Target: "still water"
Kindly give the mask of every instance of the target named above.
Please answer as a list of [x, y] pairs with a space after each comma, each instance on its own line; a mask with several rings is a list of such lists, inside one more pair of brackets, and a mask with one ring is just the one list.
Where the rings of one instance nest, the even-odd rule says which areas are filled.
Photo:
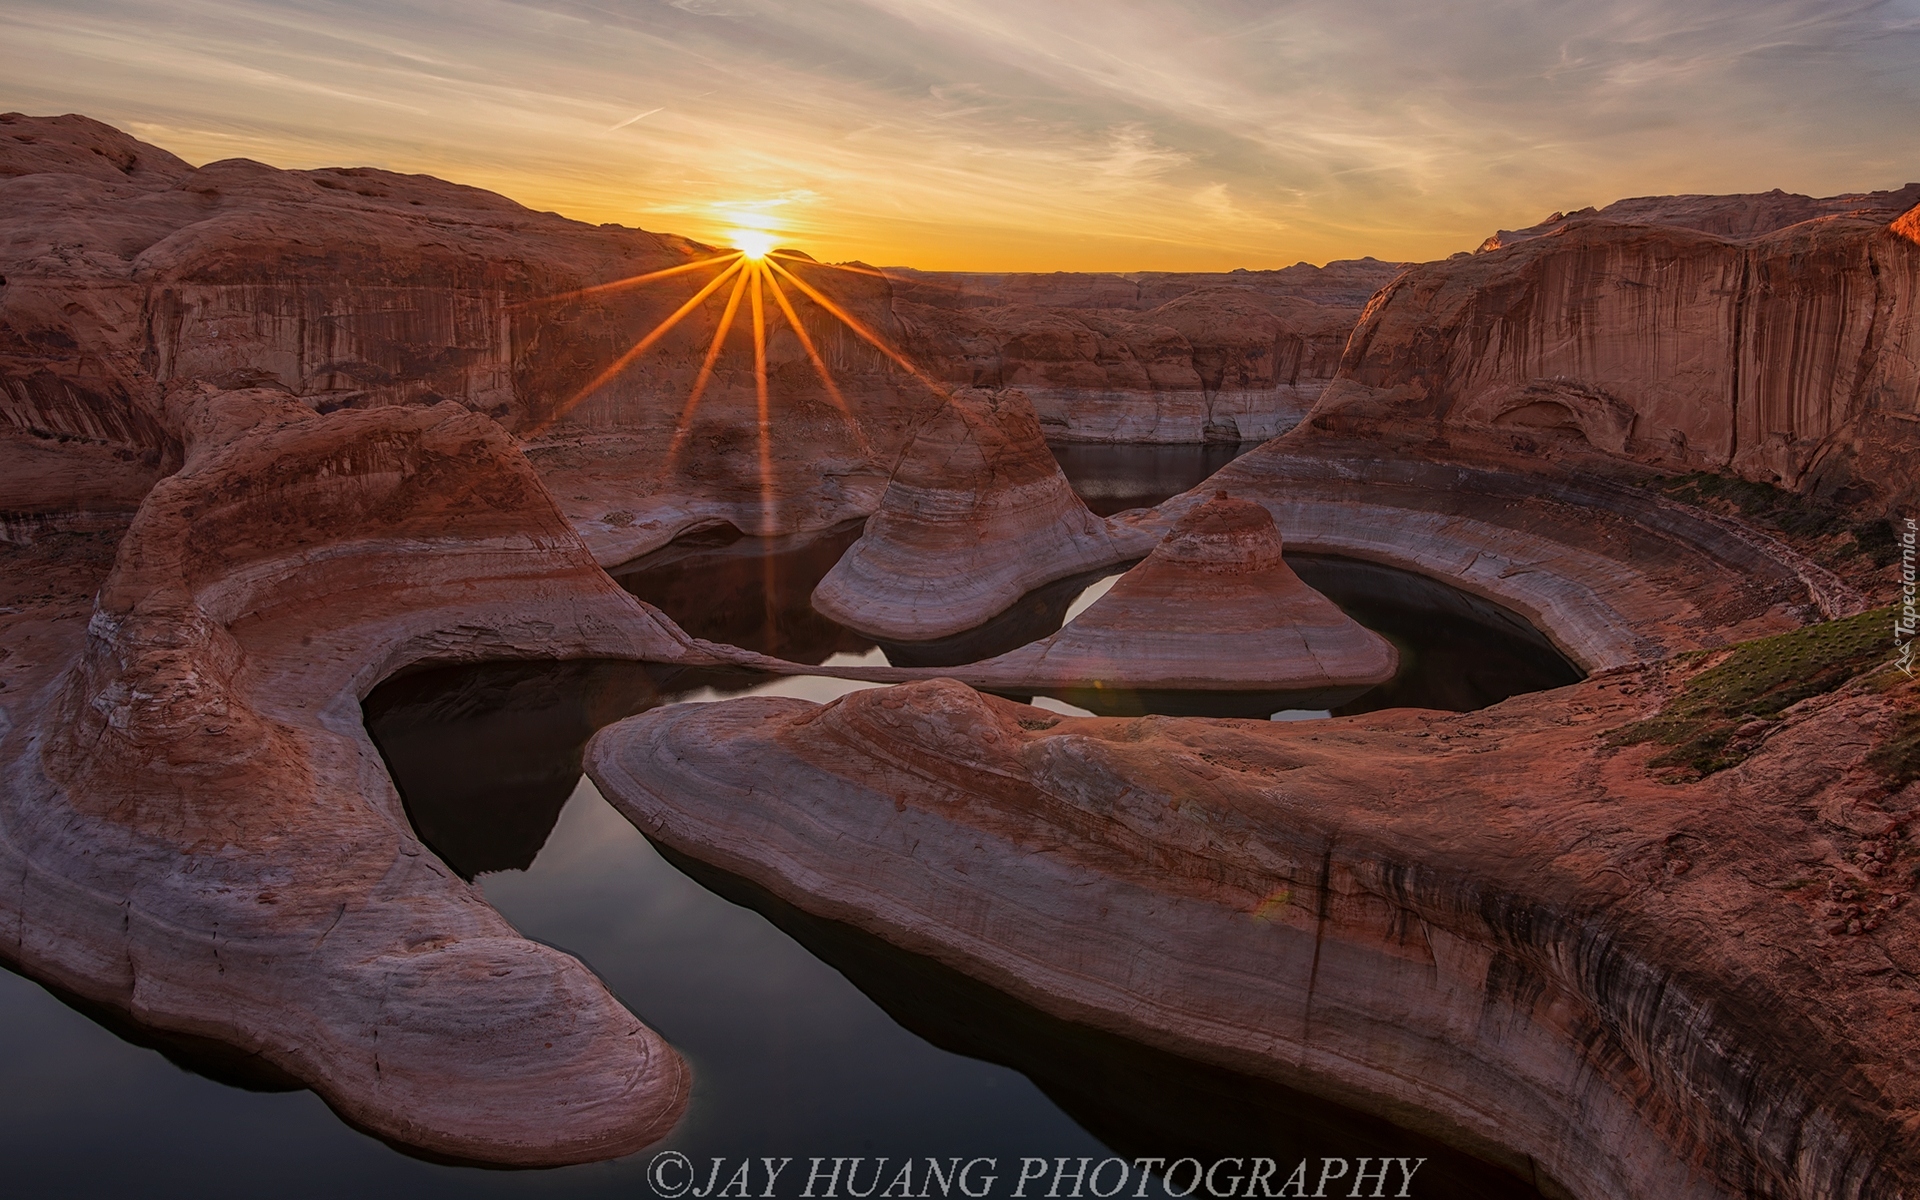
[[[422, 671], [392, 679], [367, 699], [367, 720], [422, 836], [528, 936], [576, 954], [692, 1062], [697, 1082], [689, 1117], [665, 1145], [692, 1156], [835, 1155], [1048, 1157], [1108, 1154], [1427, 1157], [1413, 1194], [1429, 1198], [1538, 1196], [1512, 1176], [1375, 1120], [1229, 1072], [1195, 1066], [1040, 1014], [927, 961], [787, 908], [742, 881], [666, 860], [579, 776], [580, 752], [593, 730], [632, 711], [756, 691], [824, 699], [861, 685], [816, 678], [779, 680], [614, 663], [541, 663]], [[310, 1092], [251, 1093], [206, 1080], [122, 1040], [18, 976], [0, 972], [0, 1196], [652, 1196], [643, 1176], [651, 1151], [616, 1162], [537, 1172], [501, 1172], [423, 1164], [346, 1128]], [[1300, 575], [1400, 646], [1406, 669], [1350, 710], [1410, 703], [1464, 709], [1579, 676], [1518, 618], [1430, 581], [1344, 560], [1299, 558]], [[810, 540], [686, 539], [622, 574], [622, 581], [697, 633], [809, 662], [948, 656], [978, 647], [880, 647], [811, 613], [805, 596], [859, 531], [856, 525]], [[1105, 499], [1120, 508], [1156, 503], [1217, 469], [1215, 448], [1153, 448], [1154, 468], [1132, 493], [1114, 483]], [[1079, 578], [1030, 603], [996, 639], [1043, 637], [1103, 579]]]

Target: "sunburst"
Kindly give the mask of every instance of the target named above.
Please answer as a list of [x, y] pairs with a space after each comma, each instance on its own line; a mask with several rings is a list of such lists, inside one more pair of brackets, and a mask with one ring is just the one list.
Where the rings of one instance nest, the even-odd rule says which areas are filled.
[[550, 425], [632, 366], [692, 312], [727, 287], [723, 311], [678, 419], [659, 476], [662, 483], [669, 477], [693, 429], [696, 412], [711, 383], [721, 353], [744, 304], [747, 309], [752, 337], [763, 535], [776, 529], [771, 410], [767, 358], [769, 299], [802, 348], [828, 396], [864, 455], [871, 455], [872, 447], [819, 349], [800, 318], [787, 291], [789, 286], [943, 398], [947, 389], [896, 350], [866, 324], [796, 272], [804, 266], [886, 277], [870, 268], [821, 263], [793, 252], [774, 249], [774, 235], [760, 230], [737, 230], [732, 235], [733, 249], [685, 264], [543, 298], [552, 302], [645, 285], [686, 274], [712, 270], [713, 277], [562, 404], [541, 425]]

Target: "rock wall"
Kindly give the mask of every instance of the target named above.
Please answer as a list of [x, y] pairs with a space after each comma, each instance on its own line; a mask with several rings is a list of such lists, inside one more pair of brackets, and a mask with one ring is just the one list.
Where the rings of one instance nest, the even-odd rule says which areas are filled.
[[[943, 963], [1056, 1017], [1375, 1112], [1507, 1166], [1556, 1197], [1819, 1200], [1911, 1197], [1920, 1183], [1913, 965], [1920, 947], [1910, 879], [1880, 866], [1891, 845], [1908, 862], [1913, 791], [1892, 796], [1868, 762], [1870, 742], [1893, 735], [1899, 708], [1877, 689], [1849, 689], [1799, 707], [1744, 766], [1686, 786], [1651, 778], [1645, 748], [1619, 748], [1606, 733], [1657, 708], [1673, 681], [1640, 668], [1462, 715], [1402, 710], [1316, 723], [1064, 719], [941, 680], [858, 693], [826, 706], [769, 698], [661, 709], [605, 728], [588, 747], [587, 768], [608, 798], [659, 844], [762, 887], [782, 901]], [[1815, 898], [1863, 894], [1881, 917], [1836, 925]]]
[[[183, 454], [161, 414], [170, 393], [199, 384], [275, 390], [319, 411], [452, 400], [524, 436], [560, 440], [563, 459], [614, 468], [600, 486], [556, 489], [585, 497], [576, 521], [639, 508], [655, 492], [668, 538], [685, 522], [723, 518], [756, 528], [762, 519], [729, 497], [762, 492], [751, 334], [737, 320], [680, 461], [667, 461], [685, 403], [725, 309], [726, 290], [712, 295], [630, 367], [592, 386], [634, 343], [692, 297], [712, 274], [703, 270], [624, 289], [598, 285], [693, 262], [714, 252], [681, 238], [539, 214], [495, 194], [434, 179], [359, 168], [288, 172], [240, 159], [193, 166], [86, 117], [38, 118], [0, 115], [0, 425], [42, 439], [129, 451], [148, 469], [172, 470]], [[838, 460], [840, 476], [884, 473], [910, 426], [934, 400], [929, 388], [798, 294], [793, 304], [840, 382], [838, 398], [820, 382], [798, 339], [777, 317], [767, 351], [776, 416], [812, 430], [779, 446], [789, 503], [773, 517], [787, 528], [815, 528], [869, 512], [881, 486], [823, 486], [816, 459]], [[796, 263], [793, 268], [885, 339], [900, 340], [884, 279]], [[65, 510], [71, 500], [21, 497], [14, 518]]]
[[924, 422], [902, 456], [865, 531], [813, 590], [813, 608], [841, 624], [878, 638], [911, 643], [949, 637], [980, 626], [1036, 588], [1059, 579], [1145, 555], [1154, 547], [1155, 536], [1091, 513], [1074, 492], [1047, 448], [1032, 410], [1020, 393], [962, 390]]
[[1342, 347], [1366, 300], [1401, 269], [1369, 258], [1275, 271], [1238, 271], [1220, 274], [976, 274], [889, 270], [897, 294], [893, 304], [914, 355], [940, 377], [956, 385], [1024, 390], [1052, 440], [1107, 442], [1184, 442], [1263, 440], [1291, 428], [1311, 406], [1337, 368]]
[[1509, 449], [1570, 447], [1666, 468], [1723, 470], [1844, 502], [1896, 507], [1916, 498], [1920, 421], [1920, 224], [1920, 184], [1901, 191], [1816, 200], [1789, 196], [1652, 198], [1553, 219], [1532, 230], [1500, 233], [1479, 252], [1413, 268], [1377, 295], [1353, 333], [1338, 374], [1308, 422], [1313, 430], [1494, 443]]
[[431, 1156], [504, 1165], [548, 1165], [618, 1156], [665, 1135], [688, 1102], [687, 1067], [571, 956], [528, 942], [419, 843], [362, 723], [359, 700], [381, 679], [412, 662], [569, 655], [701, 661], [674, 627], [609, 581], [551, 503], [517, 447], [492, 421], [451, 404], [316, 414], [275, 392], [209, 393], [172, 396], [164, 413], [185, 465], [148, 492], [86, 622], [40, 635], [30, 677], [15, 676], [0, 709], [0, 957], [27, 975], [134, 1022], [152, 1037], [255, 1078], [312, 1088], [352, 1124]]

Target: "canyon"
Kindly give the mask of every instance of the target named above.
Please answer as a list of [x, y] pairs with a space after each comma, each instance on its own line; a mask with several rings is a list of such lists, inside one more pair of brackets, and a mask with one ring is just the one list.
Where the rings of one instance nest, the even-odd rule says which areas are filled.
[[[584, 224], [436, 179], [358, 168], [288, 172], [237, 159], [197, 166], [88, 118], [0, 115], [0, 762], [0, 959], [222, 1076], [312, 1089], [354, 1127], [436, 1160], [538, 1167], [619, 1157], [666, 1137], [690, 1102], [691, 1068], [573, 955], [524, 938], [422, 842], [364, 725], [360, 701], [393, 675], [455, 662], [598, 660], [884, 683], [825, 704], [762, 697], [662, 707], [603, 728], [586, 768], [617, 809], [677, 859], [760, 889], [794, 911], [925, 959], [1050, 1018], [1353, 1107], [1500, 1165], [1549, 1196], [1892, 1197], [1920, 1195], [1914, 840], [1920, 695], [1890, 660], [1900, 518], [1913, 501], [1920, 398], [1920, 192], [1647, 198], [1554, 217], [1433, 264], [1344, 263], [1208, 275], [972, 275], [776, 259], [818, 292], [765, 339], [767, 427], [744, 334], [707, 353], [729, 311], [697, 242]], [[1174, 627], [1181, 604], [1229, 606], [1206, 649], [1120, 663], [1121, 689], [1272, 682], [1240, 617], [1282, 588], [1279, 546], [1444, 581], [1460, 607], [1524, 624], [1587, 678], [1469, 712], [1404, 708], [1296, 723], [1160, 716], [1070, 717], [1002, 698], [1055, 691]], [[965, 633], [1041, 587], [1138, 562], [1078, 623], [1011, 653], [940, 666], [794, 661], [691, 637], [607, 574], [693, 533], [808, 540], [865, 520], [813, 607], [873, 637], [914, 645]], [[1266, 443], [1165, 503], [1096, 517], [1059, 472], [1047, 443], [1248, 442]], [[684, 310], [643, 356], [629, 349]]]

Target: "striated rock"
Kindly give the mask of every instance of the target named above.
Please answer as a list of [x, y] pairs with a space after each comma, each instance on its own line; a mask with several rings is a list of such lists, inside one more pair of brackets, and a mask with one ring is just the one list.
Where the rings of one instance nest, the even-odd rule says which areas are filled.
[[1114, 711], [1114, 705], [1137, 705], [1140, 692], [1272, 693], [1274, 708], [1326, 708], [1341, 704], [1393, 676], [1399, 660], [1394, 648], [1301, 581], [1282, 558], [1282, 540], [1266, 507], [1222, 493], [1189, 509], [1148, 557], [1121, 577], [1105, 595], [1053, 636], [958, 673], [988, 687], [1001, 678], [1098, 711]]
[[1479, 252], [1500, 249], [1528, 239], [1558, 232], [1569, 224], [1592, 218], [1624, 224], [1649, 225], [1697, 231], [1736, 241], [1752, 239], [1811, 220], [1838, 215], [1889, 218], [1920, 204], [1920, 184], [1909, 184], [1897, 191], [1848, 194], [1821, 199], [1775, 189], [1767, 193], [1716, 195], [1692, 194], [1628, 198], [1597, 209], [1590, 207], [1569, 214], [1557, 213], [1524, 230], [1501, 230], [1481, 244]]
[[1237, 271], [1221, 274], [967, 274], [888, 270], [910, 352], [940, 377], [962, 386], [1021, 389], [1030, 398], [1049, 437], [1062, 441], [1171, 442], [1265, 440], [1298, 422], [1336, 371], [1341, 350], [1367, 299], [1399, 271], [1400, 266], [1363, 258], [1316, 268], [1304, 263], [1279, 271]]
[[[472, 187], [360, 167], [287, 172], [242, 159], [194, 166], [88, 118], [3, 116], [0, 129], [0, 425], [71, 443], [81, 471], [88, 455], [127, 453], [148, 468], [173, 469], [182, 455], [162, 412], [169, 392], [198, 384], [279, 391], [316, 410], [456, 401], [527, 437], [545, 434], [535, 461], [570, 517], [608, 564], [634, 557], [703, 522], [726, 521], [751, 532], [821, 529], [871, 511], [884, 487], [886, 469], [935, 393], [797, 293], [791, 301], [840, 382], [831, 395], [777, 309], [766, 347], [773, 417], [787, 433], [762, 452], [751, 331], [738, 319], [678, 456], [669, 457], [685, 404], [726, 306], [725, 289], [709, 297], [644, 356], [594, 389], [603, 371], [707, 282], [699, 271], [628, 289], [597, 286], [711, 256], [713, 249], [672, 236], [571, 221]], [[871, 274], [800, 265], [794, 268], [885, 339], [900, 340], [886, 281]], [[70, 496], [4, 498], [9, 524], [56, 525], [74, 511]], [[0, 439], [0, 479], [29, 471], [13, 438]]]
[[[312, 1087], [349, 1120], [417, 1153], [516, 1166], [606, 1158], [663, 1135], [686, 1101], [686, 1067], [571, 957], [524, 941], [416, 837], [363, 727], [359, 701], [378, 680], [422, 661], [563, 656], [705, 664], [757, 656], [693, 643], [599, 571], [695, 528], [779, 536], [878, 513], [821, 593], [821, 609], [894, 640], [951, 636], [1047, 583], [1165, 550], [1032, 660], [947, 671], [985, 687], [1027, 683], [1118, 630], [1144, 673], [1202, 654], [1148, 621], [1196, 574], [1210, 602], [1263, 557], [1261, 518], [1190, 497], [1104, 522], [1071, 496], [1042, 436], [1231, 439], [1277, 431], [1318, 394], [1312, 427], [1234, 463], [1219, 482], [1270, 513], [1292, 546], [1423, 571], [1532, 620], [1584, 668], [1625, 672], [1458, 719], [1404, 711], [1299, 729], [1166, 721], [1070, 723], [933, 680], [817, 708], [761, 701], [657, 714], [596, 743], [596, 775], [666, 845], [757, 880], [791, 903], [925, 953], [1062, 1018], [1384, 1112], [1587, 1195], [1886, 1196], [1914, 1191], [1913, 921], [1888, 863], [1914, 802], [1865, 771], [1905, 721], [1871, 688], [1736, 723], [1747, 763], [1699, 782], [1653, 786], [1641, 752], [1606, 739], [1667, 686], [1652, 660], [1859, 609], [1855, 591], [1766, 537], [1633, 486], [1659, 468], [1721, 465], [1843, 499], [1890, 503], [1911, 492], [1916, 216], [1909, 197], [1662, 198], [1558, 220], [1392, 282], [1347, 342], [1352, 313], [1399, 268], [1364, 262], [1236, 276], [935, 277], [796, 264], [882, 338], [929, 357], [938, 376], [999, 388], [937, 404], [938, 389], [796, 298], [842, 394], [828, 392], [792, 331], [773, 329], [764, 422], [750, 337], [736, 325], [698, 412], [682, 408], [725, 306], [713, 296], [631, 371], [595, 389], [595, 377], [701, 284], [695, 273], [636, 290], [587, 288], [704, 256], [684, 239], [582, 225], [436, 180], [363, 170], [286, 172], [239, 160], [196, 167], [85, 118], [0, 117], [0, 515], [8, 558], [47, 580], [13, 581], [0, 614], [0, 955], [33, 977], [241, 1074]], [[755, 666], [905, 681], [928, 670]], [[1832, 877], [1825, 906], [1794, 884], [1808, 868]], [[1251, 669], [1258, 614], [1224, 670]], [[95, 562], [132, 521], [110, 575]], [[1236, 571], [1200, 552], [1237, 543]]]
[[1920, 1188], [1920, 1059], [1916, 1059], [1920, 933], [1908, 878], [1880, 874], [1879, 861], [1911, 859], [1912, 789], [1893, 797], [1870, 764], [1871, 743], [1891, 735], [1892, 702], [1880, 690], [1843, 690], [1800, 707], [1742, 766], [1687, 785], [1655, 782], [1643, 747], [1620, 747], [1607, 733], [1658, 708], [1677, 679], [1640, 668], [1459, 716], [1404, 710], [1315, 723], [1064, 719], [939, 681], [857, 693], [825, 707], [774, 698], [662, 709], [602, 730], [586, 759], [600, 790], [664, 848], [751, 882], [782, 902], [935, 960], [1054, 1017], [1379, 1113], [1575, 1197], [1899, 1197]]
[[904, 453], [865, 532], [813, 591], [813, 607], [839, 623], [875, 637], [904, 642], [940, 638], [978, 626], [1038, 586], [1094, 568], [1145, 556], [1155, 541], [1152, 535], [1093, 516], [1073, 492], [1046, 446], [1032, 408], [1018, 392], [961, 391], [925, 421]]
[[[1456, 461], [1424, 456], [1384, 457], [1367, 444], [1291, 437], [1258, 448], [1225, 467], [1206, 485], [1266, 504], [1292, 549], [1378, 562], [1438, 579], [1511, 610], [1545, 633], [1570, 660], [1591, 672], [1621, 667], [1857, 613], [1869, 605], [1861, 592], [1780, 542], [1737, 523], [1667, 499], [1648, 487], [1588, 475], [1533, 457]], [[1193, 493], [1162, 506], [1162, 517], [1176, 517], [1200, 499]]]
[[1816, 201], [1800, 197], [1678, 197], [1629, 201], [1490, 240], [1486, 251], [1412, 268], [1374, 298], [1347, 347], [1339, 373], [1307, 422], [1311, 430], [1415, 444], [1435, 438], [1529, 452], [1630, 460], [1670, 469], [1715, 469], [1844, 502], [1898, 507], [1920, 493], [1915, 418], [1920, 415], [1920, 251], [1904, 209], [1920, 197], [1917, 188]]
[[452, 405], [315, 414], [273, 392], [175, 395], [163, 414], [185, 464], [145, 497], [85, 629], [57, 622], [36, 648], [36, 676], [10, 678], [0, 722], [0, 866], [12, 884], [0, 896], [0, 955], [24, 974], [130, 1021], [182, 1054], [222, 1061], [226, 1073], [312, 1088], [347, 1121], [419, 1154], [508, 1165], [545, 1165], [613, 1157], [664, 1136], [687, 1103], [687, 1067], [571, 956], [525, 940], [418, 841], [362, 723], [359, 700], [380, 680], [415, 661], [588, 655], [700, 662], [676, 629], [618, 589], [596, 566], [510, 440], [493, 422]]
[[[1217, 473], [1206, 486], [1169, 502], [1156, 512], [1131, 514], [1111, 524], [1157, 539], [1217, 489], [1265, 507], [1291, 550], [1351, 561], [1358, 570], [1375, 563], [1427, 577], [1496, 606], [1494, 620], [1522, 622], [1525, 635], [1543, 637], [1571, 663], [1590, 673], [1627, 667], [1862, 612], [1869, 600], [1855, 587], [1776, 539], [1738, 522], [1668, 499], [1652, 488], [1570, 472], [1565, 465], [1517, 457], [1506, 463], [1370, 456], [1366, 445], [1288, 438], [1254, 449]], [[726, 646], [707, 649], [751, 669], [895, 683], [942, 677], [1009, 694], [1047, 690], [1063, 682], [1036, 647], [978, 661], [952, 655], [935, 669], [889, 647], [893, 667], [802, 665]], [[1150, 658], [1117, 654], [1109, 679], [1124, 683], [1135, 670], [1152, 679], [1163, 667]], [[1062, 595], [1026, 637], [1045, 638], [1072, 597]], [[1189, 595], [1185, 619], [1198, 619], [1206, 592]]]

